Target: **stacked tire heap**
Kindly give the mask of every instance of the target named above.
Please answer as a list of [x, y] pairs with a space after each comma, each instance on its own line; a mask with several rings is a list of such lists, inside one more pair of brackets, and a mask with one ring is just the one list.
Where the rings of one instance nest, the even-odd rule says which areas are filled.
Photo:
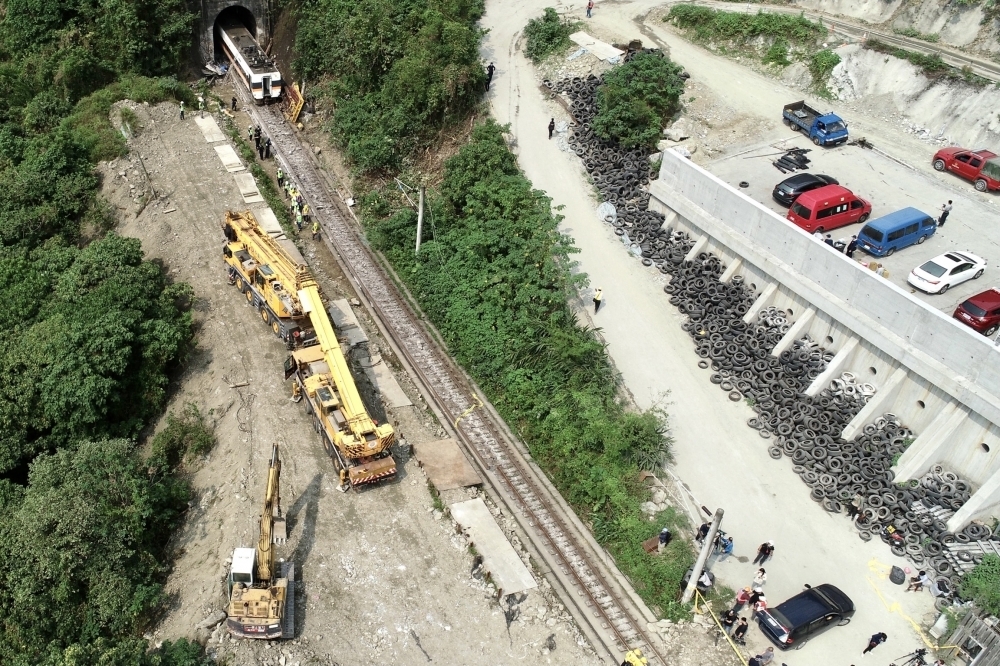
[[956, 510], [970, 497], [971, 487], [956, 476], [939, 470], [920, 481], [894, 485], [891, 467], [915, 437], [893, 414], [884, 414], [850, 442], [839, 441], [839, 435], [875, 392], [875, 386], [859, 384], [849, 372], [812, 398], [803, 392], [833, 358], [833, 354], [805, 336], [775, 358], [770, 352], [791, 327], [786, 312], [771, 307], [760, 311], [754, 324], [743, 321], [756, 296], [756, 286], [745, 284], [742, 276], [734, 276], [728, 284], [717, 280], [726, 268], [717, 257], [703, 252], [693, 261], [682, 260], [691, 240], [685, 233], [673, 232], [668, 237], [662, 270], [673, 277], [664, 288], [671, 301], [689, 319], [681, 326], [694, 339], [700, 367], [712, 370], [711, 381], [727, 392], [731, 400], [748, 399], [757, 415], [748, 421], [769, 444], [771, 458], [791, 457], [794, 470], [811, 489], [810, 496], [830, 512], [839, 513], [860, 493], [865, 503], [855, 522], [863, 541], [882, 534], [888, 524], [905, 534], [904, 545], [893, 547], [893, 552], [920, 565], [929, 559], [938, 576], [953, 577], [953, 590], [959, 578], [941, 552], [945, 544], [983, 538], [987, 528], [974, 524], [954, 535], [947, 533], [944, 522], [917, 508]]
[[[649, 194], [643, 188], [650, 183], [651, 167], [646, 149], [641, 148], [625, 149], [612, 142], [597, 137], [593, 132], [590, 124], [597, 112], [597, 90], [603, 80], [592, 74], [585, 79], [578, 77], [553, 82], [545, 80], [544, 85], [557, 94], [565, 93], [571, 101], [571, 111], [575, 120], [567, 137], [568, 144], [581, 159], [588, 173], [605, 200], [615, 207], [618, 215], [605, 220], [616, 226], [615, 232], [637, 255], [641, 255], [644, 265], [660, 264], [665, 257], [662, 253], [670, 231], [660, 229], [665, 219], [663, 214], [648, 210]], [[628, 52], [626, 59], [630, 59], [635, 52]]]

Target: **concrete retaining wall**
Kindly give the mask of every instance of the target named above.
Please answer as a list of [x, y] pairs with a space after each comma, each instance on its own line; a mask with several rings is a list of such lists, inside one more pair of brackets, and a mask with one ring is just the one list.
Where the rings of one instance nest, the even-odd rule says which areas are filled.
[[[935, 463], [942, 463], [983, 487], [960, 518], [966, 521], [1000, 499], [1000, 431], [995, 424], [1000, 423], [1000, 351], [988, 340], [844, 256], [678, 154], [666, 150], [658, 179], [652, 183], [650, 208], [668, 214], [668, 224], [687, 230], [694, 238], [707, 237], [706, 249], [728, 262], [741, 261], [738, 271], [761, 292], [769, 284], [778, 285], [766, 304], [792, 310], [791, 320], [811, 309], [816, 310], [806, 330], [811, 337], [835, 352], [851, 343], [844, 370], [855, 372], [860, 380], [891, 388], [879, 398], [879, 412], [894, 411], [918, 433], [933, 430], [936, 434], [917, 441], [901, 459], [897, 469], [900, 478], [913, 478]], [[891, 383], [890, 379], [898, 368], [905, 370], [905, 380]], [[849, 425], [843, 436], [852, 436], [863, 423]], [[954, 414], [959, 407], [967, 415], [963, 420]]]

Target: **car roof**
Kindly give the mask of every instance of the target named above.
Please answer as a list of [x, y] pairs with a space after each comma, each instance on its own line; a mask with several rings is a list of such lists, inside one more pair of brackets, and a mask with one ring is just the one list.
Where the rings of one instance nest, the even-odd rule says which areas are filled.
[[838, 115], [831, 113], [827, 113], [829, 114], [824, 114], [818, 117], [817, 120], [824, 123], [841, 122], [843, 121]]
[[794, 175], [782, 181], [779, 185], [797, 186], [817, 182], [827, 182], [823, 179], [816, 175], [807, 172]]
[[806, 192], [799, 196], [796, 202], [807, 207], [812, 203], [823, 200], [842, 197], [856, 198], [853, 192], [842, 186], [833, 184], [829, 184], [813, 190]]
[[913, 222], [918, 222], [930, 217], [929, 215], [913, 207], [907, 207], [871, 221], [866, 225], [881, 231], [885, 231], [890, 230], [902, 224], [907, 224]]
[[995, 288], [991, 288], [987, 290], [974, 295], [965, 300], [984, 309], [991, 309], [997, 306], [1000, 306], [1000, 292]]
[[967, 252], [951, 251], [937, 256], [930, 260], [946, 268], [951, 268], [959, 264], [966, 262], [978, 263], [982, 261], [978, 256]]
[[854, 610], [854, 605], [849, 597], [833, 585], [824, 584], [804, 591], [776, 606], [775, 610], [787, 619], [789, 623], [793, 625], [790, 629], [803, 625], [832, 612], [848, 613]]

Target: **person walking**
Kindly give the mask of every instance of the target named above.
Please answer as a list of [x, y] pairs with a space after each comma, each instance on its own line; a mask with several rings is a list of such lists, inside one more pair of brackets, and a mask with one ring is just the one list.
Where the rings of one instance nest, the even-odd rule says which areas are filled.
[[594, 309], [594, 314], [596, 315], [602, 303], [602, 291], [599, 287], [598, 289], [596, 289], [593, 297]]
[[756, 557], [753, 562], [755, 564], [759, 563], [762, 564], [771, 556], [774, 550], [774, 546], [773, 541], [767, 541], [759, 546]]
[[853, 257], [858, 245], [857, 239], [857, 235], [853, 235], [851, 239], [845, 249], [845, 253], [848, 258], [853, 258]]
[[887, 636], [884, 632], [880, 632], [875, 634], [871, 637], [867, 647], [863, 650], [862, 655], [866, 654], [874, 649], [879, 645], [887, 641]]
[[739, 618], [736, 612], [731, 609], [724, 612], [721, 618], [721, 622], [723, 629], [727, 634], [731, 634], [735, 624]]
[[551, 120], [550, 118], [550, 122], [548, 125], [548, 138], [551, 139], [553, 135], [556, 125], [553, 117]]
[[253, 137], [258, 151], [260, 150], [261, 137], [262, 133], [259, 125], [255, 128]]
[[670, 542], [672, 535], [668, 528], [664, 527], [659, 534], [658, 539], [658, 545], [657, 552], [662, 552]]
[[314, 221], [312, 225], [312, 239], [315, 241], [320, 239], [320, 226], [318, 221]]
[[952, 209], [953, 205], [952, 200], [948, 200], [946, 204], [942, 204], [941, 208], [942, 210], [937, 223], [937, 227], [943, 227]]
[[490, 62], [486, 69], [487, 76], [486, 83], [486, 90], [488, 91], [490, 88], [491, 81], [493, 77], [495, 69], [494, 63]]
[[737, 593], [735, 599], [735, 603], [731, 610], [735, 613], [738, 613], [749, 601], [752, 590], [750, 586], [746, 586]]
[[642, 655], [642, 650], [637, 648], [625, 653], [624, 660], [620, 666], [646, 666], [648, 662], [647, 658]]
[[277, 182], [280, 189], [284, 189], [284, 174], [283, 170], [279, 167], [276, 174]]
[[264, 148], [264, 159], [270, 159], [272, 143], [270, 138], [268, 136], [265, 141]]
[[748, 628], [748, 624], [746, 618], [741, 617], [733, 633], [733, 637], [736, 643], [743, 645], [745, 644], [745, 638]]
[[295, 218], [297, 230], [301, 231], [303, 227], [303, 220], [301, 210], [296, 211], [296, 218]]
[[247, 132], [248, 136], [248, 141], [252, 141], [253, 139], [253, 126], [249, 124]]
[[759, 589], [766, 583], [767, 577], [766, 572], [764, 568], [759, 568], [752, 581], [752, 583], [755, 589]]
[[231, 111], [235, 112], [237, 108], [237, 99], [234, 95], [231, 100]]
[[180, 103], [180, 120], [184, 121], [185, 115], [184, 106], [184, 102], [183, 99]]
[[306, 224], [309, 224], [311, 220], [311, 210], [309, 204], [305, 203], [301, 208], [303, 217]]
[[593, 0], [588, 0], [586, 11], [586, 17], [588, 18], [592, 18], [592, 11], [594, 7], [594, 3]]
[[257, 142], [257, 150], [260, 161], [264, 159], [264, 147], [263, 143], [259, 139]]

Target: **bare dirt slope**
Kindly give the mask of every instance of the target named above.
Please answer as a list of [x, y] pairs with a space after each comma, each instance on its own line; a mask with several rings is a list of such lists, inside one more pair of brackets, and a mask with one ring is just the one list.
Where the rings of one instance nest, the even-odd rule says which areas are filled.
[[[212, 422], [219, 443], [193, 475], [194, 498], [184, 525], [173, 541], [174, 566], [166, 585], [171, 605], [150, 637], [155, 640], [194, 636], [209, 643], [210, 651], [236, 664], [403, 663], [511, 663], [527, 659], [533, 663], [591, 664], [590, 652], [544, 583], [514, 608], [496, 603], [493, 586], [471, 576], [472, 556], [451, 520], [435, 509], [423, 474], [414, 460], [401, 460], [399, 480], [363, 492], [343, 494], [335, 490], [336, 474], [301, 408], [290, 401], [281, 366], [287, 352], [226, 280], [219, 252], [223, 241], [220, 225], [224, 210], [245, 208], [233, 180], [190, 117], [181, 123], [174, 105], [134, 106], [140, 127], [129, 158], [102, 165], [104, 195], [121, 213], [120, 233], [140, 238], [148, 256], [163, 261], [173, 278], [191, 283], [196, 296], [197, 347], [174, 387], [173, 406], [193, 402]], [[297, 565], [296, 639], [273, 646], [253, 641], [233, 642], [221, 631], [196, 630], [196, 623], [225, 605], [224, 582], [233, 547], [253, 545], [271, 443], [280, 443], [283, 461], [281, 500], [290, 525], [288, 544], [278, 549], [278, 556], [293, 559]], [[437, 437], [437, 426], [423, 408], [415, 407], [389, 412], [403, 436], [416, 443]], [[336, 266], [326, 251], [306, 240], [303, 252], [320, 266], [317, 272], [328, 297], [348, 296], [338, 284]], [[157, 198], [144, 207], [144, 194], [151, 186]], [[145, 181], [138, 155], [149, 172], [151, 182]]]

